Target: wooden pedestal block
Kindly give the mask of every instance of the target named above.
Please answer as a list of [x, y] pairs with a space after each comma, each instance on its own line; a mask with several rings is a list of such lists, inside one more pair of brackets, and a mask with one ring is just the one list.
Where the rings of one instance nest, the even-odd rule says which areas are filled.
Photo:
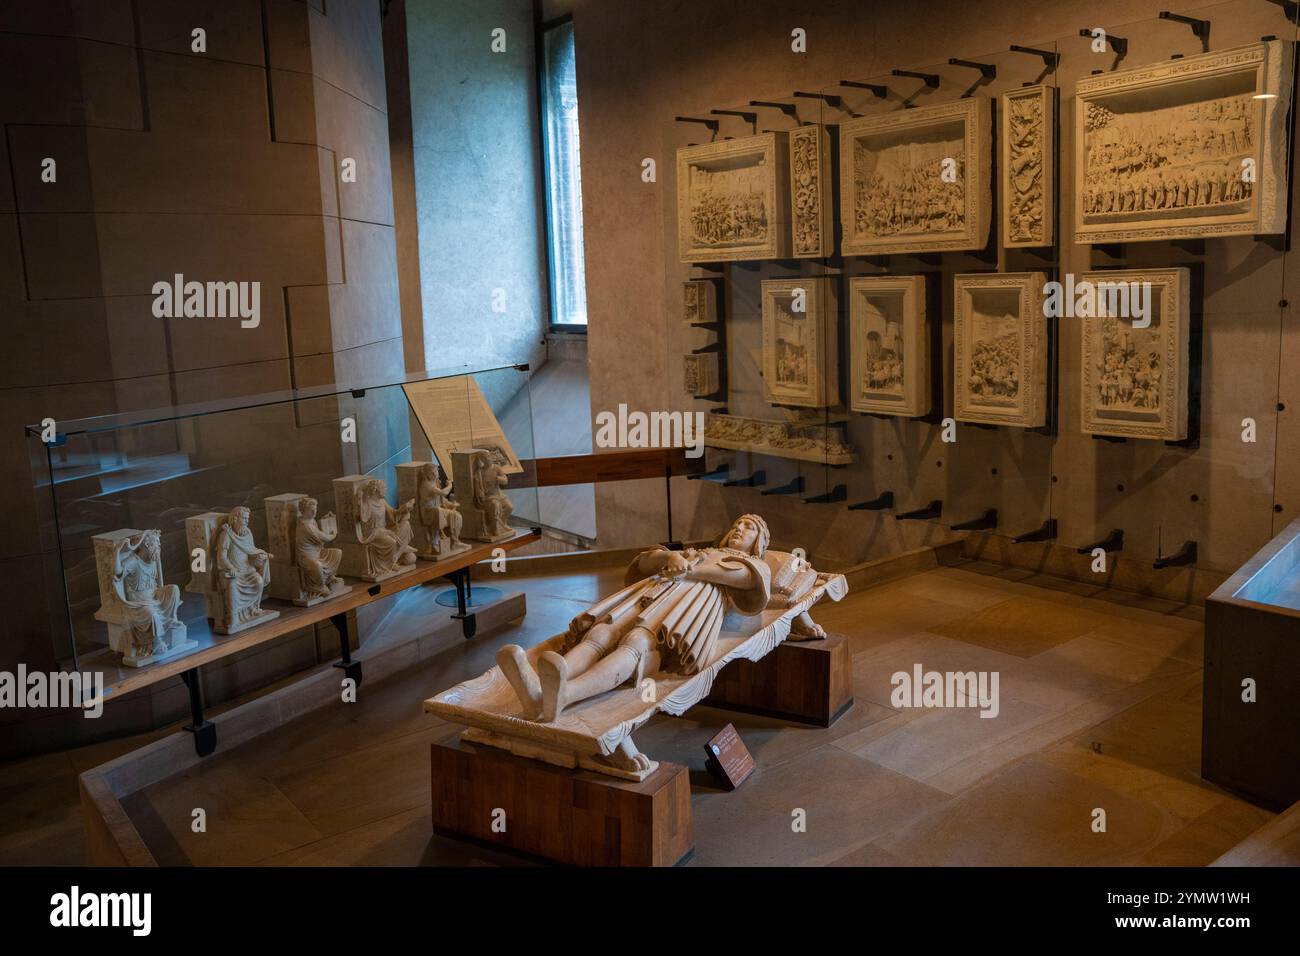
[[783, 643], [757, 662], [736, 660], [721, 669], [704, 704], [826, 726], [832, 724], [852, 706], [852, 665], [848, 645], [841, 636], [832, 634], [821, 640]]
[[[594, 772], [562, 768], [452, 738], [431, 745], [432, 783], [432, 817], [435, 831], [578, 866], [671, 866], [686, 858], [693, 848], [689, 774], [684, 766], [665, 762], [643, 782], [624, 781]], [[504, 832], [493, 832], [493, 821], [501, 819], [504, 811]]]

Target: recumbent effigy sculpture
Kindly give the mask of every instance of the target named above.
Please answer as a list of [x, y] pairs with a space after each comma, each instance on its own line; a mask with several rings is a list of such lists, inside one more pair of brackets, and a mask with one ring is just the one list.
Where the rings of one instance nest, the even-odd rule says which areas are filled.
[[574, 617], [567, 631], [531, 649], [509, 644], [497, 653], [498, 666], [425, 702], [426, 711], [470, 727], [464, 738], [559, 765], [584, 767], [627, 779], [643, 780], [658, 764], [639, 752], [629, 735], [658, 711], [679, 715], [706, 696], [718, 671], [733, 659], [758, 660], [783, 641], [825, 637], [823, 629], [810, 618], [809, 608], [826, 594], [838, 601], [848, 590], [842, 575], [817, 573], [800, 555], [770, 550], [768, 526], [759, 515], [739, 517], [716, 547], [673, 551], [660, 547], [640, 553], [627, 568], [626, 587]]

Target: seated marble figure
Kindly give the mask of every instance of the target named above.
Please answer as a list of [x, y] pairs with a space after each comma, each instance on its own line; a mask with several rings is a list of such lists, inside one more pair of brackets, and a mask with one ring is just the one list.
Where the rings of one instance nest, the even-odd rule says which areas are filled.
[[[754, 616], [769, 607], [790, 607], [813, 588], [818, 576], [801, 556], [768, 551], [769, 530], [762, 516], [748, 514], [738, 518], [716, 547], [675, 551], [659, 547], [640, 553], [626, 570], [626, 587], [572, 619], [562, 651], [543, 652], [534, 671], [520, 645], [507, 645], [496, 654], [499, 667], [520, 699], [526, 719], [555, 722], [567, 705], [609, 691], [663, 670], [689, 675], [708, 667], [716, 657], [716, 647], [727, 610]], [[791, 622], [792, 639], [815, 639], [826, 635], [805, 609]]]
[[215, 545], [215, 556], [218, 578], [216, 584], [220, 594], [219, 615], [213, 627], [218, 633], [231, 634], [279, 616], [278, 612], [262, 609], [261, 603], [270, 580], [273, 555], [256, 546], [249, 524], [250, 512], [247, 507], [240, 506], [233, 509], [226, 520], [220, 523]]
[[94, 537], [101, 601], [101, 606], [94, 616], [108, 625], [110, 647], [121, 655], [124, 666], [140, 667], [198, 645], [187, 636], [187, 629], [178, 616], [181, 603], [179, 586], [165, 583], [163, 577], [161, 535], [158, 530], [122, 529]]
[[426, 553], [433, 556], [448, 555], [457, 551], [467, 550], [469, 546], [461, 542], [460, 537], [463, 519], [458, 502], [451, 497], [452, 485], [440, 468], [432, 463], [426, 463], [420, 468], [418, 476], [418, 516]]
[[303, 603], [335, 596], [351, 589], [337, 575], [342, 556], [342, 549], [327, 547], [338, 535], [333, 514], [325, 515], [326, 528], [318, 517], [318, 501], [303, 495], [298, 506], [298, 517], [294, 533], [295, 558], [299, 571]]

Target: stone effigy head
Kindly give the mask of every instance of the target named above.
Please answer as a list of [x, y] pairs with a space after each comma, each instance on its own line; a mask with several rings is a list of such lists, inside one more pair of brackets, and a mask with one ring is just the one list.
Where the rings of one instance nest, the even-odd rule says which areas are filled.
[[300, 515], [306, 518], [314, 518], [316, 515], [318, 504], [316, 499], [309, 497], [304, 497], [299, 500], [299, 511]]
[[764, 519], [756, 514], [745, 514], [736, 519], [729, 530], [718, 543], [722, 547], [742, 551], [757, 557], [762, 557], [766, 551], [770, 540], [770, 532]]
[[247, 526], [250, 514], [249, 509], [242, 506], [234, 508], [230, 513], [229, 518], [229, 523], [237, 533], [243, 533]]

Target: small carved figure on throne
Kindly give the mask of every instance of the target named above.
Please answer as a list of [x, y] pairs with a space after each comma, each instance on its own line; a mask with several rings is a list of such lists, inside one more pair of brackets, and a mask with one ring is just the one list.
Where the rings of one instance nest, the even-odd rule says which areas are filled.
[[[416, 556], [414, 548], [402, 540], [395, 526], [398, 512], [385, 501], [383, 483], [372, 479], [362, 486], [357, 506], [357, 518], [355, 530], [358, 542], [364, 546], [371, 572], [380, 576], [393, 573], [401, 567], [415, 564]], [[408, 510], [407, 534], [409, 538], [409, 514]]]
[[112, 599], [106, 600], [97, 617], [108, 622], [112, 647], [123, 655], [123, 664], [137, 667], [195, 642], [186, 641], [186, 628], [177, 615], [181, 604], [180, 587], [163, 583], [160, 531], [146, 530], [133, 535], [126, 535], [116, 542], [112, 558], [111, 575]]
[[261, 608], [262, 598], [270, 579], [272, 555], [256, 546], [248, 524], [250, 513], [248, 508], [240, 506], [232, 510], [217, 532], [215, 555], [218, 577], [216, 584], [222, 595], [221, 617], [216, 622], [216, 629], [223, 633], [234, 633], [264, 619], [278, 618], [278, 612], [266, 611]]
[[337, 575], [342, 556], [341, 549], [325, 547], [337, 537], [334, 514], [327, 514], [322, 521], [329, 528], [323, 528], [317, 517], [318, 503], [315, 498], [303, 497], [300, 501], [294, 541], [296, 557], [300, 575], [302, 588], [309, 598], [322, 598], [329, 597], [346, 589], [342, 581]]
[[499, 538], [511, 534], [507, 520], [513, 512], [513, 506], [502, 490], [507, 484], [507, 477], [498, 465], [485, 454], [476, 460], [473, 477], [473, 503], [483, 511], [485, 532], [491, 538]]
[[419, 470], [417, 494], [418, 510], [417, 519], [424, 533], [424, 544], [431, 555], [449, 554], [467, 547], [460, 540], [463, 518], [458, 503], [451, 498], [452, 485], [438, 466], [428, 462]]

